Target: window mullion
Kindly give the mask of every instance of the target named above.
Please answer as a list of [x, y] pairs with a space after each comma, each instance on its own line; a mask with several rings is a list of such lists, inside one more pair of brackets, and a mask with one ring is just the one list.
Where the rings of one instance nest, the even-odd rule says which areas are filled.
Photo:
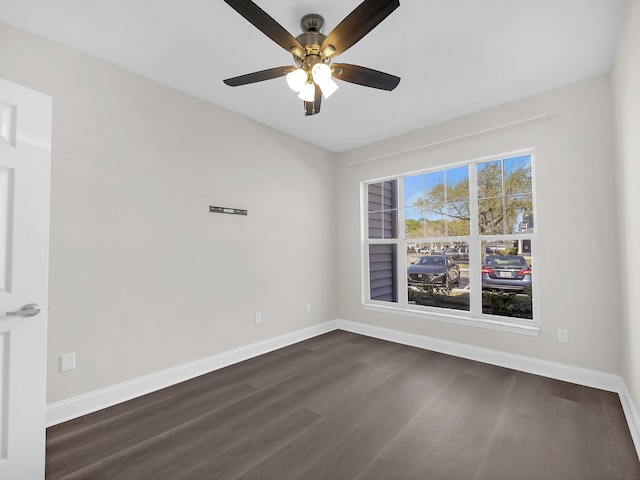
[[368, 184], [364, 183], [361, 185], [360, 198], [361, 224], [361, 276], [362, 280], [361, 284], [361, 297], [364, 302], [367, 303], [371, 301], [370, 295], [369, 250], [369, 240], [368, 236], [369, 226], [368, 189]]
[[504, 159], [500, 159], [501, 169], [501, 183], [502, 197], [501, 195], [502, 203], [502, 234], [505, 234], [507, 231], [507, 220], [506, 197], [505, 180], [505, 176]]
[[481, 247], [482, 243], [479, 237], [478, 205], [477, 164], [472, 162], [469, 171], [469, 184], [470, 188], [469, 197], [470, 224], [469, 255], [469, 280], [470, 302], [470, 313], [474, 316], [479, 316], [482, 311], [482, 288], [480, 275], [482, 254]]
[[398, 234], [397, 261], [396, 270], [397, 286], [398, 290], [397, 294], [398, 304], [401, 308], [405, 308], [408, 303], [407, 293], [408, 289], [407, 282], [407, 247], [404, 197], [404, 177], [399, 177], [397, 183], [397, 191], [398, 197], [397, 201], [398, 213]]

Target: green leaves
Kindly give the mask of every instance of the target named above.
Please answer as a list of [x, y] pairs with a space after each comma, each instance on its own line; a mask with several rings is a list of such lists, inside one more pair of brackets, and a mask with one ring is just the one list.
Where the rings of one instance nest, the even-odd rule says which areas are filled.
[[[470, 236], [470, 201], [472, 190], [469, 179], [468, 166], [464, 166], [410, 177], [405, 180], [406, 233], [409, 238], [418, 238], [434, 236]], [[478, 231], [480, 235], [500, 235], [517, 233], [520, 229], [520, 224], [533, 212], [531, 155], [525, 155], [510, 158], [478, 163], [476, 196], [478, 204]]]

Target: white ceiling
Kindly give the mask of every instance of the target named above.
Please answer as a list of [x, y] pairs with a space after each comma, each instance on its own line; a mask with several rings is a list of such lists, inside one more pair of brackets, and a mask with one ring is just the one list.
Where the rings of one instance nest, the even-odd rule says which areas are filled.
[[[610, 70], [623, 12], [623, 0], [402, 0], [400, 7], [352, 48], [334, 60], [368, 67], [403, 77], [398, 87], [392, 93], [340, 82], [340, 88], [331, 98], [323, 101], [320, 115], [304, 118], [302, 103], [287, 86], [284, 78], [238, 87], [227, 87], [221, 80], [255, 71], [294, 63], [291, 56], [221, 0], [0, 0], [0, 20], [7, 22], [218, 105], [335, 152], [342, 151], [611, 71]], [[325, 35], [358, 5], [360, 0], [253, 0], [294, 36], [302, 33], [298, 22], [305, 13], [320, 13], [326, 20]]]

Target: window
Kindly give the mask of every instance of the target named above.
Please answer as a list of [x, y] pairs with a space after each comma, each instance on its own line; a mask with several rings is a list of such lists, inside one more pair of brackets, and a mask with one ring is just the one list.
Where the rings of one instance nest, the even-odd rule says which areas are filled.
[[399, 309], [412, 314], [430, 315], [439, 319], [522, 328], [537, 332], [534, 308], [533, 255], [535, 248], [533, 171], [533, 152], [528, 152], [485, 159], [363, 183], [365, 199], [363, 253], [365, 284], [363, 291], [365, 306]]
[[396, 241], [398, 237], [397, 217], [398, 219], [397, 201], [398, 197], [396, 180], [370, 184], [367, 188], [368, 204], [368, 238], [384, 240], [369, 245], [368, 261], [369, 265], [370, 299], [380, 301], [397, 302], [398, 295], [396, 268], [397, 260]]

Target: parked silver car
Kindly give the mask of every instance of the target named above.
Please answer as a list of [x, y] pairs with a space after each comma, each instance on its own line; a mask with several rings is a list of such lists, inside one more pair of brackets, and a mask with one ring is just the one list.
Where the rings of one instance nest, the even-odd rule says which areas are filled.
[[522, 290], [532, 285], [532, 273], [531, 268], [524, 257], [517, 255], [490, 255], [485, 258], [482, 267], [482, 289]]

